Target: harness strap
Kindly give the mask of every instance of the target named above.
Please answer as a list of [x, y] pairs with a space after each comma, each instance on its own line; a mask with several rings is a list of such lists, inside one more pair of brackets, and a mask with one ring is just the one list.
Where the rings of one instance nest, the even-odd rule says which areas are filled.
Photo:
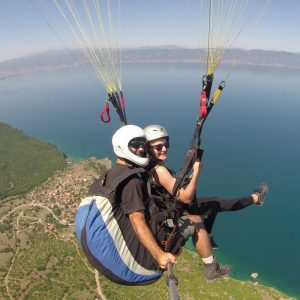
[[167, 221], [168, 219], [172, 219], [172, 220], [177, 218], [175, 211], [172, 209], [165, 209], [165, 210], [158, 212], [157, 211], [156, 220], [159, 224], [160, 223]]
[[131, 169], [127, 172], [123, 173], [118, 176], [114, 178], [111, 189], [114, 191], [116, 190], [120, 183], [124, 181], [126, 179], [135, 174], [141, 173], [145, 173], [146, 172], [145, 169], [141, 168], [133, 168], [135, 169]]
[[125, 108], [125, 99], [122, 91], [120, 91], [121, 102], [122, 112], [123, 110], [124, 125], [128, 124], [127, 123], [127, 120]]
[[170, 252], [174, 255], [177, 256], [181, 254], [182, 248], [184, 244], [184, 239], [178, 230], [177, 226], [174, 226], [172, 230], [168, 235], [166, 240], [162, 241], [161, 244], [164, 248], [165, 253], [166, 252]]
[[127, 124], [126, 122], [125, 109], [123, 109], [121, 103], [119, 95], [116, 91], [115, 93], [112, 93], [108, 94], [108, 101], [110, 101], [115, 109], [119, 117], [122, 124], [122, 125], [126, 125]]
[[195, 129], [192, 138], [190, 145], [191, 149], [187, 152], [184, 164], [178, 173], [176, 177], [176, 181], [172, 191], [172, 195], [174, 196], [179, 188], [182, 186], [184, 180], [187, 176], [191, 169], [194, 163], [197, 159], [201, 161], [203, 151], [200, 147], [201, 143], [201, 138], [200, 138], [205, 120], [216, 102], [225, 86], [225, 81], [221, 82], [211, 101], [209, 101], [211, 92], [212, 85], [214, 77], [213, 74], [209, 74], [202, 77], [202, 88], [200, 100], [200, 113], [196, 123]]
[[200, 114], [199, 112], [200, 118], [205, 118], [207, 115], [207, 94], [205, 90], [202, 90], [200, 100]]
[[124, 96], [122, 91], [120, 91], [121, 103], [123, 109], [125, 109], [125, 101]]
[[105, 184], [107, 175], [107, 171], [100, 179], [97, 179], [91, 186], [89, 192], [90, 195], [96, 195], [99, 193], [104, 193], [105, 195], [109, 195], [116, 191], [117, 187], [125, 180], [131, 176], [135, 174], [141, 174], [147, 172], [142, 168], [133, 168], [135, 169], [131, 169], [124, 173], [122, 173], [118, 176], [117, 176], [113, 179], [112, 186], [108, 188]]
[[[100, 119], [105, 123], [109, 123], [111, 119], [110, 116], [110, 111], [109, 104], [107, 101], [106, 104], [103, 110], [100, 115]], [[104, 117], [106, 113], [107, 117], [105, 120]]]
[[176, 180], [172, 191], [172, 195], [173, 197], [182, 186], [183, 181], [188, 173], [189, 173], [193, 165], [197, 160], [201, 161], [204, 150], [203, 149], [194, 147], [195, 148], [193, 148], [187, 152], [184, 164], [176, 176]]

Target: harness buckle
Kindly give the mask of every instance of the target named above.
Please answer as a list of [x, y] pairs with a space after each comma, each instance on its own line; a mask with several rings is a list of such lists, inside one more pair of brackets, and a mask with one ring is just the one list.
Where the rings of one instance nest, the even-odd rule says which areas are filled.
[[172, 228], [176, 227], [175, 226], [173, 219], [166, 219], [166, 223], [168, 227]]

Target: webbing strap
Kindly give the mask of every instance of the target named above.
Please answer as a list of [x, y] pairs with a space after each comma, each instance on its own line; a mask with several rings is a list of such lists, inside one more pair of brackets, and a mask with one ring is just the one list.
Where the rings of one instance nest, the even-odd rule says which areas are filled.
[[123, 113], [124, 121], [124, 125], [128, 124], [127, 123], [127, 120], [125, 108], [125, 99], [122, 91], [120, 91], [121, 103]]
[[[107, 101], [106, 104], [103, 110], [100, 115], [100, 119], [105, 123], [109, 123], [111, 119], [110, 116], [110, 111], [109, 104]], [[107, 115], [106, 119], [104, 119], [105, 114]]]
[[122, 92], [120, 92], [121, 100], [121, 104], [123, 109], [125, 109], [125, 101], [124, 96]]
[[187, 152], [184, 164], [178, 173], [176, 177], [176, 181], [172, 191], [172, 197], [176, 194], [177, 190], [181, 188], [183, 184], [185, 179], [189, 173], [193, 165], [197, 159], [201, 161], [203, 151], [200, 147], [201, 143], [201, 135], [203, 126], [206, 119], [220, 95], [225, 86], [225, 81], [222, 81], [213, 96], [209, 102], [211, 91], [212, 85], [214, 77], [213, 74], [203, 75], [202, 82], [202, 89], [200, 99], [200, 111], [190, 145], [191, 149]]
[[[125, 102], [124, 97], [122, 92], [120, 92], [121, 100], [117, 92], [113, 93], [108, 95], [105, 106], [103, 110], [100, 115], [100, 119], [105, 123], [109, 123], [111, 119], [110, 114], [110, 110], [109, 103], [107, 102], [111, 102], [117, 113], [119, 117], [122, 124], [123, 125], [127, 125], [127, 122], [125, 110]], [[105, 115], [107, 115], [106, 119], [105, 116]]]
[[130, 169], [123, 173], [119, 174], [119, 176], [114, 177], [113, 180], [111, 187], [107, 187], [105, 184], [107, 176], [107, 172], [100, 178], [94, 181], [94, 182], [91, 186], [89, 192], [90, 195], [100, 195], [98, 194], [104, 195], [108, 197], [113, 193], [114, 193], [121, 182], [133, 175], [136, 174], [140, 173], [141, 174], [147, 172], [142, 168], [136, 168], [134, 169]]
[[200, 110], [199, 114], [200, 118], [205, 118], [207, 115], [207, 94], [205, 90], [202, 90], [200, 100]]
[[200, 148], [193, 148], [187, 152], [184, 164], [183, 165], [183, 166], [177, 174], [176, 176], [176, 180], [172, 191], [172, 195], [173, 197], [176, 195], [177, 191], [182, 185], [183, 181], [185, 178], [185, 177], [190, 171], [194, 164], [197, 160], [201, 161], [201, 160], [204, 150]]
[[135, 174], [141, 173], [145, 173], [146, 172], [145, 169], [141, 168], [133, 168], [135, 169], [131, 169], [126, 172], [123, 173], [113, 179], [112, 187], [111, 188], [112, 190], [116, 190], [120, 183], [124, 181], [126, 179]]
[[[108, 97], [108, 101], [110, 101], [114, 107], [119, 117], [122, 124], [125, 125], [127, 124], [125, 113], [125, 107], [124, 108], [122, 107], [120, 98], [118, 93], [116, 91], [115, 93], [109, 94]], [[124, 104], [125, 105], [125, 101]], [[123, 99], [124, 101], [124, 98]]]

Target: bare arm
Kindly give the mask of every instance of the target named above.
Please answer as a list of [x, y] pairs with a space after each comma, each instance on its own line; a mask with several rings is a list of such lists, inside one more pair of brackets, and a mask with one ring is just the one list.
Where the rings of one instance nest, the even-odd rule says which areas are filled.
[[130, 214], [129, 213], [129, 218], [135, 232], [138, 238], [143, 245], [151, 254], [157, 262], [160, 268], [162, 269], [166, 269], [166, 265], [168, 261], [173, 262], [171, 263], [176, 263], [176, 258], [171, 253], [165, 252], [160, 248], [153, 236], [153, 235], [145, 221], [143, 212], [139, 211], [138, 211]]
[[[177, 193], [176, 196], [179, 200], [183, 202], [188, 204], [191, 203], [195, 195], [198, 178], [199, 177], [202, 166], [201, 162], [195, 162], [194, 166], [193, 167], [193, 174], [191, 179], [188, 185], [184, 188], [180, 188]], [[168, 170], [168, 169], [163, 166], [158, 166], [155, 170], [154, 177], [155, 181], [159, 183], [171, 194], [176, 180]]]

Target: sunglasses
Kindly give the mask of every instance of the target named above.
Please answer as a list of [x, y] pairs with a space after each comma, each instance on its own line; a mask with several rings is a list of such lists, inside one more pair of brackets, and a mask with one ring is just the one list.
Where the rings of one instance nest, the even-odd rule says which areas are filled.
[[161, 151], [163, 148], [164, 146], [167, 150], [169, 148], [170, 144], [171, 143], [167, 142], [165, 143], [159, 144], [152, 146], [149, 147], [153, 148], [158, 151]]
[[133, 140], [129, 142], [129, 146], [135, 149], [144, 148], [145, 148], [146, 144], [146, 141], [144, 140]]

